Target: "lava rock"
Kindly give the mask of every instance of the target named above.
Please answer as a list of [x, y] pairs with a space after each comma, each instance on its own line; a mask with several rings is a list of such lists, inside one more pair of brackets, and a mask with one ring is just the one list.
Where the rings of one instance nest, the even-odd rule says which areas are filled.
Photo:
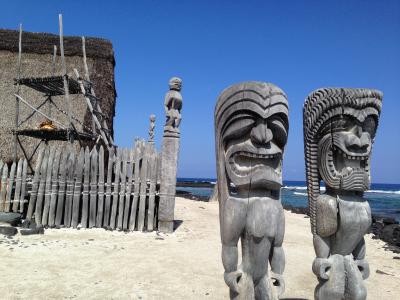
[[23, 214], [12, 212], [0, 212], [0, 223], [7, 223], [11, 225], [12, 226], [16, 226], [20, 224], [21, 223], [22, 215]]
[[30, 228], [20, 229], [20, 234], [23, 235], [27, 235], [40, 234], [44, 234], [44, 228], [42, 227], [39, 227], [35, 228]]
[[10, 236], [14, 236], [18, 232], [17, 228], [9, 226], [0, 226], [0, 234], [1, 234], [5, 235], [9, 237]]
[[298, 214], [302, 214], [309, 215], [309, 211], [308, 207], [295, 207], [291, 205], [284, 205], [284, 208], [287, 210], [291, 211], [293, 213]]

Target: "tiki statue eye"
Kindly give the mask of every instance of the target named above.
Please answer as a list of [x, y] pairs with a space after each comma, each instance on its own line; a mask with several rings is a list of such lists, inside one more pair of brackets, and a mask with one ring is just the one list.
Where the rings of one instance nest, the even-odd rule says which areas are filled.
[[249, 133], [255, 123], [255, 121], [252, 117], [248, 116], [241, 116], [239, 117], [234, 119], [230, 121], [224, 132], [224, 137], [225, 141], [242, 137], [248, 133]]

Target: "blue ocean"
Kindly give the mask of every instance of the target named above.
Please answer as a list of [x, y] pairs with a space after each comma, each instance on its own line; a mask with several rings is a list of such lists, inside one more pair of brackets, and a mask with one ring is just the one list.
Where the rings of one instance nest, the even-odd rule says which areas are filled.
[[[373, 214], [381, 216], [394, 218], [400, 222], [400, 184], [380, 184], [376, 183], [371, 185], [371, 189], [365, 193], [365, 196], [368, 200]], [[302, 181], [284, 181], [284, 186], [282, 189], [281, 197], [283, 205], [290, 205], [296, 207], [307, 207], [307, 193], [306, 182]], [[214, 189], [211, 187], [177, 187], [177, 190], [185, 191], [200, 197], [210, 197]], [[207, 183], [215, 184], [216, 179], [208, 178], [178, 178], [178, 182], [184, 182]]]

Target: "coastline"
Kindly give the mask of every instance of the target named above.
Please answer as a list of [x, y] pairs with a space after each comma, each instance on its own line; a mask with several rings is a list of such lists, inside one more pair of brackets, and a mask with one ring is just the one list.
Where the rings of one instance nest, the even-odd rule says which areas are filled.
[[[384, 248], [396, 254], [400, 254], [400, 223], [393, 218], [383, 216], [376, 214], [372, 214], [372, 224], [369, 233], [371, 233], [373, 238], [385, 242]], [[195, 195], [190, 192], [186, 191], [181, 191], [177, 190], [176, 197], [181, 197], [185, 199], [202, 202], [209, 202], [209, 197]], [[305, 218], [309, 218], [308, 207], [296, 207], [292, 205], [283, 204], [283, 208], [287, 211], [289, 211], [295, 214], [299, 214], [304, 215]], [[208, 186], [206, 182], [198, 183], [191, 183], [187, 182], [183, 185], [178, 185], [185, 187], [215, 187], [210, 182]]]

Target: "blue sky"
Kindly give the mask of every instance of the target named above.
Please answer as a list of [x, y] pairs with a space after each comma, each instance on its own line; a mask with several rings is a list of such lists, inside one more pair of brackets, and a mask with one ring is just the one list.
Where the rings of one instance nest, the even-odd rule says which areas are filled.
[[383, 110], [373, 151], [372, 168], [372, 182], [400, 183], [400, 132], [400, 92], [400, 1], [192, 1], [14, 1], [1, 1], [0, 28], [17, 28], [21, 21], [26, 31], [58, 33], [58, 13], [63, 13], [65, 34], [105, 37], [113, 42], [116, 59], [115, 77], [118, 96], [115, 121], [115, 139], [119, 146], [130, 146], [135, 136], [147, 137], [149, 115], [154, 112], [157, 117], [156, 142], [160, 145], [164, 120], [163, 99], [169, 78], [176, 75], [183, 79], [183, 93], [184, 98], [181, 147], [178, 176], [183, 177], [215, 177], [215, 159], [213, 117], [214, 106], [219, 93], [228, 86], [241, 81], [256, 80], [271, 82], [282, 88], [288, 94], [290, 109], [290, 133], [284, 161], [284, 180], [304, 180], [304, 170], [302, 123], [302, 106], [305, 98], [313, 90], [325, 86], [378, 88], [384, 92]]

